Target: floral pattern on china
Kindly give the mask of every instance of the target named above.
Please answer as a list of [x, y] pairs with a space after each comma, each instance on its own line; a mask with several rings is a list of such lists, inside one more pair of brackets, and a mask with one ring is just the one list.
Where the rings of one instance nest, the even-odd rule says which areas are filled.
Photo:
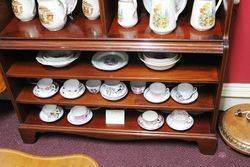
[[164, 8], [163, 10], [161, 4], [158, 5], [157, 4], [153, 10], [153, 25], [158, 28], [166, 28], [168, 26], [169, 22], [168, 15], [167, 11], [164, 11]]
[[83, 0], [82, 3], [82, 8], [85, 16], [90, 17], [92, 16], [90, 15], [92, 15], [94, 10], [93, 6], [89, 3], [88, 4], [87, 0]]
[[13, 11], [16, 16], [20, 16], [22, 14], [23, 10], [22, 4], [17, 0], [13, 0], [12, 3], [12, 5]]
[[215, 19], [214, 14], [215, 16], [215, 10], [212, 6], [212, 3], [208, 2], [207, 3], [206, 2], [200, 10], [199, 24], [203, 27], [211, 26], [215, 23]]
[[54, 17], [52, 12], [46, 7], [42, 6], [39, 7], [39, 11], [38, 14], [39, 12], [40, 21], [44, 24], [49, 24], [53, 22], [53, 17]]

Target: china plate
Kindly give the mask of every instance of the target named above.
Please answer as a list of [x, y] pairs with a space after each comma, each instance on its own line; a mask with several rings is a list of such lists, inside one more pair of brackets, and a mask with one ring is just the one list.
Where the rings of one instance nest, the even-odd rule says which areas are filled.
[[49, 98], [55, 95], [59, 90], [59, 85], [55, 82], [54, 81], [52, 89], [50, 91], [46, 91], [46, 93], [40, 90], [39, 90], [37, 86], [35, 86], [33, 90], [33, 94], [37, 97], [42, 98]]
[[128, 64], [129, 58], [127, 53], [123, 52], [98, 52], [93, 56], [91, 61], [94, 67], [95, 67], [100, 70], [109, 71], [114, 71], [122, 68]]
[[86, 89], [84, 85], [82, 83], [82, 88], [80, 89], [78, 93], [74, 94], [65, 92], [64, 89], [64, 85], [62, 88], [61, 86], [60, 92], [61, 96], [67, 99], [76, 99], [82, 96], [84, 93]]
[[114, 96], [115, 95], [111, 96], [110, 96], [106, 93], [104, 92], [106, 92], [104, 86], [104, 84], [101, 86], [100, 91], [102, 97], [106, 99], [111, 101], [115, 101], [119, 100], [123, 98], [127, 95], [128, 91], [128, 90], [125, 84], [124, 83], [120, 83], [122, 84], [124, 88], [118, 95]]
[[159, 120], [157, 123], [152, 126], [150, 126], [144, 123], [144, 122], [141, 115], [140, 115], [137, 120], [138, 123], [140, 127], [146, 130], [147, 130], [151, 131], [156, 130], [162, 127], [164, 123], [164, 119], [162, 115], [159, 115], [158, 121]]
[[91, 120], [93, 116], [93, 112], [90, 110], [89, 109], [89, 114], [88, 115], [84, 120], [80, 121], [75, 121], [72, 117], [72, 115], [70, 111], [69, 114], [68, 113], [67, 118], [68, 122], [74, 125], [82, 125], [87, 123]]
[[191, 121], [189, 124], [188, 122], [184, 123], [177, 123], [177, 122], [173, 120], [172, 116], [171, 114], [167, 116], [166, 121], [167, 125], [171, 128], [178, 131], [184, 131], [189, 129], [193, 126], [194, 122], [194, 119], [190, 116], [188, 117], [192, 120]]
[[150, 92], [149, 93], [149, 88], [148, 88], [144, 91], [144, 95], [143, 93], [145, 99], [150, 102], [155, 103], [162, 103], [168, 100], [170, 96], [170, 95], [169, 91], [168, 93], [165, 93], [167, 94], [163, 96], [159, 99], [155, 97], [154, 98]]
[[197, 100], [199, 95], [198, 92], [198, 91], [192, 95], [189, 99], [183, 100], [179, 99], [177, 95], [177, 87], [176, 87], [172, 89], [171, 92], [171, 97], [177, 102], [181, 104], [189, 104]]
[[[143, 3], [145, 7], [149, 14], [150, 12], [151, 14], [151, 10], [152, 0], [143, 0]], [[187, 1], [188, 0], [175, 0], [176, 2], [176, 11], [179, 11], [182, 7], [181, 3], [182, 5], [182, 1], [184, 1], [183, 4], [184, 2], [186, 7]], [[181, 11], [182, 12], [185, 8]]]
[[50, 123], [54, 122], [58, 120], [63, 116], [64, 112], [63, 108], [58, 106], [57, 107], [59, 111], [57, 115], [55, 115], [57, 116], [53, 115], [50, 117], [49, 118], [46, 114], [45, 115], [43, 111], [40, 112], [39, 117], [42, 121], [49, 123]]

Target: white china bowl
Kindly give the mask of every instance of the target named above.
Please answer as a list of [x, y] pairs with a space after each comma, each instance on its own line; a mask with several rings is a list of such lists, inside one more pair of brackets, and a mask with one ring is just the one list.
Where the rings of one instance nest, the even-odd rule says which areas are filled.
[[63, 116], [64, 112], [63, 108], [59, 106], [56, 107], [56, 108], [58, 111], [58, 115], [57, 116], [53, 116], [49, 117], [42, 111], [44, 110], [40, 111], [39, 116], [40, 119], [45, 122], [50, 123], [55, 122], [61, 118]]
[[[127, 95], [128, 91], [127, 87], [126, 86], [123, 82], [119, 82], [119, 84], [115, 85], [108, 85], [109, 83], [112, 84], [112, 80], [111, 82], [107, 81], [101, 86], [100, 90], [101, 96], [106, 99], [111, 101], [115, 101], [119, 100], [123, 98]], [[111, 94], [108, 94], [107, 92], [107, 88], [114, 89], [114, 90], [118, 87], [119, 87], [118, 85], [122, 86], [124, 89], [119, 91], [119, 93], [115, 93], [115, 92]]]
[[149, 62], [153, 64], [169, 64], [177, 60], [179, 56], [179, 54], [171, 53], [143, 53], [143, 58], [145, 62]]
[[146, 82], [130, 82], [131, 89], [133, 93], [139, 95], [139, 94], [143, 94], [146, 88]]
[[80, 91], [76, 93], [69, 93], [65, 91], [64, 91], [63, 87], [61, 87], [60, 92], [61, 96], [67, 99], [76, 99], [82, 96], [84, 93], [86, 89], [84, 85], [83, 84], [82, 89], [78, 90]]
[[95, 94], [99, 93], [100, 89], [102, 83], [101, 80], [89, 80], [86, 82], [86, 86], [89, 92]]

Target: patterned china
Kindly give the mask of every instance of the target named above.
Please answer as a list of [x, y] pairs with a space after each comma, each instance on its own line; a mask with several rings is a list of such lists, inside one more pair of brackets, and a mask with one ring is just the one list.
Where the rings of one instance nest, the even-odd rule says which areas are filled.
[[145, 111], [144, 113], [139, 116], [137, 121], [140, 127], [144, 128], [142, 129], [153, 131], [151, 130], [156, 130], [162, 127], [164, 123], [164, 119], [163, 116], [158, 114], [157, 112], [153, 111]]
[[84, 106], [76, 106], [72, 108], [69, 113], [67, 117], [67, 119], [71, 124], [76, 125], [82, 125], [87, 123], [91, 120], [93, 116], [93, 112], [91, 110]]
[[86, 82], [86, 86], [89, 92], [95, 94], [99, 93], [100, 89], [102, 83], [101, 80], [89, 80]]
[[118, 3], [118, 23], [123, 27], [128, 28], [132, 27], [137, 24], [138, 20], [137, 6], [138, 8], [137, 0], [119, 0]]
[[127, 87], [126, 86], [123, 82], [117, 81], [104, 81], [106, 82], [102, 85], [100, 90], [102, 97], [106, 99], [111, 101], [115, 101], [119, 100], [123, 98], [127, 95], [128, 91]]
[[170, 93], [169, 88], [165, 88], [167, 87], [162, 83], [154, 83], [150, 85], [149, 88], [147, 88], [144, 92], [144, 98], [148, 101], [154, 103], [162, 103], [169, 99], [170, 95]]
[[65, 98], [70, 99], [74, 99], [78, 98], [84, 94], [86, 88], [85, 88], [84, 84], [80, 83], [77, 79], [70, 79], [65, 82], [64, 83], [60, 90], [60, 94]]
[[194, 122], [194, 119], [184, 110], [174, 110], [172, 113], [167, 116], [166, 122], [170, 128], [171, 128], [178, 131], [184, 131], [189, 129], [193, 126]]
[[82, 6], [83, 14], [90, 20], [96, 20], [100, 15], [100, 13], [99, 0], [83, 0], [82, 2]]
[[114, 71], [122, 68], [128, 64], [129, 58], [127, 53], [123, 52], [98, 52], [92, 57], [92, 61], [91, 61], [94, 67], [96, 67], [98, 69], [106, 71]]
[[42, 107], [42, 111], [41, 109], [39, 116], [42, 121], [49, 123], [54, 122], [58, 120], [63, 116], [64, 112], [63, 108], [59, 106], [55, 105], [45, 105]]
[[146, 82], [136, 82], [132, 81], [134, 82], [130, 82], [131, 89], [133, 93], [139, 95], [139, 94], [143, 94], [143, 93], [146, 88]]
[[32, 20], [36, 15], [37, 11], [36, 8], [36, 4], [35, 0], [12, 0], [12, 9], [14, 13], [17, 18], [24, 22]]
[[33, 93], [34, 95], [40, 98], [49, 98], [55, 95], [59, 90], [59, 85], [55, 82], [53, 82], [53, 79], [49, 78], [42, 78], [44, 79], [40, 79], [35, 87], [34, 86]]

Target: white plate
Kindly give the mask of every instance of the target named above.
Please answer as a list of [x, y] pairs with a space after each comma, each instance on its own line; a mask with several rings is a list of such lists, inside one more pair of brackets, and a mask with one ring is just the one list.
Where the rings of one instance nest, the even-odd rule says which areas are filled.
[[54, 116], [54, 115], [50, 117], [49, 118], [46, 114], [45, 115], [43, 111], [40, 112], [39, 116], [42, 121], [49, 123], [54, 122], [58, 120], [63, 116], [64, 112], [63, 108], [58, 106], [57, 107], [59, 110], [59, 112], [57, 116]]
[[128, 90], [125, 84], [123, 82], [122, 84], [124, 88], [123, 90], [119, 92], [120, 93], [112, 96], [107, 95], [105, 92], [104, 86], [102, 85], [100, 89], [101, 96], [106, 99], [111, 101], [115, 101], [119, 100], [123, 98], [127, 95], [128, 91]]
[[148, 87], [144, 92], [144, 94], [143, 94], [145, 99], [150, 102], [155, 103], [162, 103], [168, 100], [170, 96], [170, 95], [169, 91], [168, 93], [165, 93], [167, 94], [163, 96], [159, 99], [158, 100], [155, 96], [154, 98], [153, 96], [150, 92]]
[[106, 71], [114, 71], [122, 68], [128, 64], [129, 58], [127, 53], [123, 52], [97, 52], [92, 58], [91, 63], [92, 61], [93, 66], [97, 68], [98, 69]]
[[189, 104], [197, 100], [199, 95], [198, 92], [198, 91], [192, 95], [189, 99], [183, 100], [179, 99], [177, 95], [177, 87], [176, 87], [172, 89], [171, 92], [171, 97], [177, 102], [181, 104]]
[[194, 122], [194, 119], [190, 116], [189, 116], [191, 120], [191, 121], [189, 124], [188, 122], [184, 123], [179, 123], [173, 120], [172, 116], [171, 114], [167, 116], [166, 121], [167, 125], [171, 128], [178, 131], [184, 131], [189, 129], [193, 126]]
[[68, 122], [74, 125], [82, 125], [87, 123], [91, 120], [93, 116], [93, 113], [90, 109], [89, 111], [90, 113], [88, 115], [84, 120], [80, 121], [75, 121], [72, 116], [71, 112], [69, 112], [69, 115], [68, 113], [67, 118]]
[[[143, 0], [143, 3], [145, 7], [149, 14], [150, 13], [151, 13], [152, 0]], [[181, 6], [182, 2], [183, 1], [185, 1], [183, 3], [187, 4], [187, 0], [180, 0], [176, 0], [176, 11], [179, 11], [181, 9], [182, 5]], [[184, 7], [183, 11], [185, 9]]]
[[55, 81], [53, 84], [53, 88], [50, 90], [45, 92], [40, 90], [39, 90], [37, 86], [35, 86], [33, 90], [33, 94], [37, 97], [42, 98], [49, 98], [55, 95], [59, 90], [59, 86]]
[[146, 124], [143, 120], [141, 115], [140, 115], [137, 120], [138, 123], [140, 127], [146, 130], [147, 130], [151, 131], [156, 130], [162, 127], [164, 123], [164, 119], [162, 115], [161, 116], [160, 114], [158, 119], [161, 120], [155, 124], [152, 126], [152, 125], [150, 126]]
[[78, 93], [74, 94], [66, 92], [62, 89], [64, 89], [64, 86], [61, 87], [60, 92], [61, 96], [67, 99], [76, 99], [82, 96], [84, 93], [86, 89], [84, 85], [82, 85], [82, 88]]

